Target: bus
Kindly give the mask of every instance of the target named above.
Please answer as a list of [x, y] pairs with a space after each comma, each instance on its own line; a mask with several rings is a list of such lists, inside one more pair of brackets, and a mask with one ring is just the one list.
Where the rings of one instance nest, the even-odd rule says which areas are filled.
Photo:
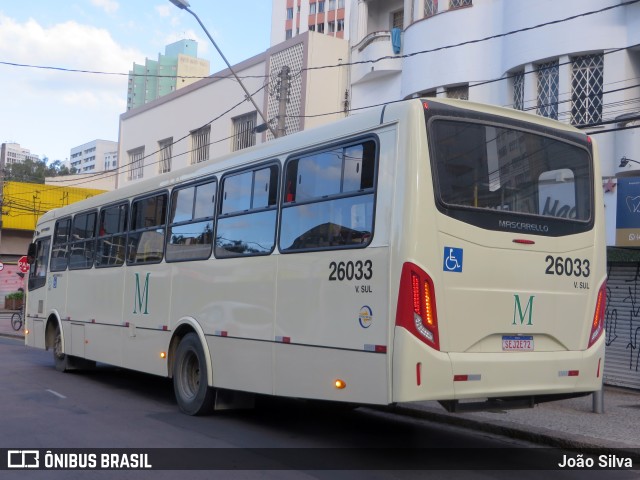
[[193, 415], [249, 404], [257, 394], [370, 405], [435, 400], [451, 411], [525, 405], [596, 392], [602, 389], [606, 268], [602, 187], [597, 149], [591, 138], [573, 127], [527, 113], [465, 101], [425, 98], [386, 104], [342, 120], [129, 185], [44, 214], [38, 221], [30, 251], [25, 345], [52, 351], [56, 369], [62, 371], [101, 363], [170, 378], [180, 410]]

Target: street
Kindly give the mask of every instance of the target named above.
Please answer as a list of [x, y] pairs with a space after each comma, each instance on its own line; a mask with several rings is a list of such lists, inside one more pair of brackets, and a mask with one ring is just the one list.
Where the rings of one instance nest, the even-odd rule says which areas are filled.
[[[173, 397], [172, 385], [169, 380], [100, 365], [94, 371], [62, 374], [54, 370], [50, 352], [25, 348], [20, 340], [0, 337], [0, 401], [2, 405], [0, 448], [75, 449], [162, 449], [166, 448], [207, 449], [233, 448], [235, 453], [255, 449], [287, 449], [281, 464], [283, 471], [263, 466], [259, 460], [238, 478], [422, 478], [424, 472], [403, 469], [402, 465], [377, 471], [345, 471], [342, 477], [334, 471], [326, 471], [324, 462], [336, 461], [335, 449], [353, 449], [354, 455], [376, 448], [372, 465], [388, 465], [398, 457], [398, 449], [417, 449], [435, 459], [442, 456], [436, 448], [459, 448], [462, 466], [466, 454], [477, 448], [505, 449], [504, 469], [535, 468], [532, 464], [522, 466], [522, 455], [512, 456], [514, 447], [525, 453], [536, 446], [525, 442], [393, 414], [368, 408], [346, 410], [290, 399], [259, 398], [257, 408], [244, 411], [218, 412], [208, 417], [190, 417], [180, 413]], [[11, 472], [10, 478], [82, 478], [82, 471], [27, 472]], [[318, 449], [324, 456], [304, 472], [291, 470], [303, 456], [309, 454], [309, 449]], [[155, 478], [169, 478], [170, 471], [138, 472], [120, 471], [117, 478], [139, 478], [143, 474]], [[554, 472], [554, 478], [582, 478], [599, 472], [572, 471]], [[607, 478], [637, 478], [634, 472], [607, 471]], [[489, 478], [505, 478], [514, 472], [504, 471], [482, 472]], [[475, 478], [476, 471], [456, 471], [455, 477]], [[443, 478], [450, 478], [454, 473], [451, 465], [441, 472]], [[536, 470], [519, 474], [523, 478], [538, 478]], [[113, 472], [102, 471], [91, 474], [112, 478]], [[235, 472], [219, 471], [220, 477], [228, 477]], [[205, 474], [191, 478], [212, 478], [210, 472]], [[558, 452], [547, 451], [560, 461]], [[442, 450], [445, 457], [450, 450]], [[287, 465], [288, 453], [292, 461]]]

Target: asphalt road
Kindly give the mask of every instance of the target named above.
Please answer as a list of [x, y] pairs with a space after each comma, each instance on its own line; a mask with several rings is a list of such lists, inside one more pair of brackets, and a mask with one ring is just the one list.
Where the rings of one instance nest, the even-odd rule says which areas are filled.
[[[348, 411], [297, 400], [260, 397], [256, 408], [251, 410], [218, 412], [209, 417], [190, 417], [180, 413], [174, 399], [170, 380], [101, 365], [93, 371], [78, 373], [58, 373], [53, 367], [51, 352], [26, 348], [19, 340], [0, 337], [0, 449], [175, 449], [216, 449], [203, 451], [191, 450], [223, 461], [240, 452], [235, 468], [250, 468], [243, 471], [191, 471], [183, 478], [332, 478], [425, 478], [425, 473], [434, 478], [512, 478], [516, 472], [507, 469], [524, 469], [518, 475], [519, 479], [539, 478], [543, 472], [534, 470], [536, 459], [547, 455], [560, 460], [558, 451], [540, 449], [525, 442], [366, 408]], [[0, 478], [72, 479], [77, 478], [177, 478], [175, 472], [165, 470], [147, 471], [67, 471], [0, 471]], [[637, 472], [603, 471], [553, 471], [553, 478], [637, 478]], [[480, 472], [468, 469], [466, 460], [476, 452], [484, 452], [501, 462], [501, 469]], [[417, 462], [405, 464], [407, 451], [421, 457]], [[254, 449], [281, 449], [276, 457], [269, 455], [275, 450], [258, 450], [258, 458]], [[360, 469], [363, 463], [374, 467], [366, 472]], [[430, 464], [443, 470], [426, 472]], [[334, 465], [342, 471], [329, 470]], [[408, 464], [417, 469], [406, 470]], [[429, 457], [434, 463], [424, 462]]]

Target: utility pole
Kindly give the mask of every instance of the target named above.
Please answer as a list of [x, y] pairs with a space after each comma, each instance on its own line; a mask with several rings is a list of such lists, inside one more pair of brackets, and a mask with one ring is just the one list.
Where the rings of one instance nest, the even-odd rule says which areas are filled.
[[282, 137], [286, 135], [286, 107], [288, 102], [290, 79], [290, 68], [286, 65], [281, 68], [279, 75], [279, 84], [278, 95], [279, 103], [277, 119], [277, 138]]

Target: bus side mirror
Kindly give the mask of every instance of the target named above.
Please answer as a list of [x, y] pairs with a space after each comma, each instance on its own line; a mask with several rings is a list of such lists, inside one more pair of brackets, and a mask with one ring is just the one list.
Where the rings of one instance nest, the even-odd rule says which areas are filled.
[[30, 264], [34, 263], [36, 258], [37, 248], [35, 243], [30, 243], [28, 248], [27, 259], [29, 264]]

